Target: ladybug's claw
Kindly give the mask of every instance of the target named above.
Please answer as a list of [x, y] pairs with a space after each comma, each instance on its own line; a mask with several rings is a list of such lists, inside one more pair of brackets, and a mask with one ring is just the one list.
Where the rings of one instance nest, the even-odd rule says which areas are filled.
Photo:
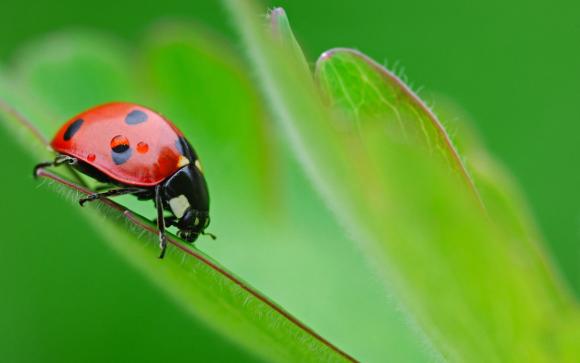
[[88, 198], [81, 198], [80, 200], [79, 198], [79, 203], [82, 208], [86, 202], [93, 200], [94, 199]]
[[36, 165], [33, 170], [33, 178], [37, 178], [40, 170], [47, 167], [54, 166], [58, 166], [65, 163], [70, 165], [74, 165], [79, 161], [75, 158], [67, 155], [59, 155], [53, 160], [55, 161], [48, 162], [44, 162]]
[[160, 260], [164, 257], [167, 246], [167, 238], [165, 234], [165, 219], [163, 213], [163, 201], [161, 195], [162, 187], [158, 184], [155, 189], [155, 202], [157, 209], [157, 222], [159, 239], [161, 251], [159, 257]]
[[38, 178], [40, 170], [46, 168], [44, 167], [52, 166], [53, 164], [53, 162], [45, 162], [36, 165], [33, 170], [33, 176], [35, 179]]
[[161, 252], [160, 251], [159, 259], [163, 259], [166, 251], [167, 245], [167, 240], [165, 234], [160, 232], [159, 235], [160, 242], [160, 246]]

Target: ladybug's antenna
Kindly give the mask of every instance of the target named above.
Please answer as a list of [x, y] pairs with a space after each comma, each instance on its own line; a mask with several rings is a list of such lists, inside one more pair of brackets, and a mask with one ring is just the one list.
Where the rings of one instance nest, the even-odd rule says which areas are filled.
[[205, 235], [206, 235], [210, 237], [211, 238], [213, 239], [211, 240], [216, 240], [217, 238], [214, 234], [207, 232], [204, 231], [200, 234]]

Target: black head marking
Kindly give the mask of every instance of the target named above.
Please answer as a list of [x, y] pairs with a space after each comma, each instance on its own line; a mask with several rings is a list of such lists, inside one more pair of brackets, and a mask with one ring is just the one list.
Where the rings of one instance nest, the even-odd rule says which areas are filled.
[[64, 134], [63, 138], [65, 141], [69, 141], [76, 133], [80, 128], [82, 125], [84, 121], [83, 119], [77, 119], [69, 125]]
[[140, 110], [134, 110], [127, 114], [125, 118], [125, 123], [129, 124], [130, 125], [134, 125], [147, 121], [148, 117], [146, 113]]

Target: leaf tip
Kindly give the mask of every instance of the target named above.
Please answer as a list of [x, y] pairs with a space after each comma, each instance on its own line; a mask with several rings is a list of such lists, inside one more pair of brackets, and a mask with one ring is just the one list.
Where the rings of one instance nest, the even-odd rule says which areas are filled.
[[278, 17], [287, 17], [284, 8], [280, 7], [275, 7], [270, 11], [270, 15], [269, 13], [270, 18], [274, 19]]
[[364, 59], [367, 58], [364, 54], [357, 50], [352, 48], [336, 47], [337, 48], [332, 48], [323, 52], [319, 57], [316, 62], [316, 68], [315, 66], [316, 72], [329, 61], [333, 59], [337, 56], [344, 55], [350, 55]]
[[285, 12], [284, 8], [280, 7], [275, 7], [268, 13], [267, 18], [269, 19], [270, 23], [271, 30], [274, 35], [279, 35], [284, 29], [289, 27], [289, 23], [286, 12]]

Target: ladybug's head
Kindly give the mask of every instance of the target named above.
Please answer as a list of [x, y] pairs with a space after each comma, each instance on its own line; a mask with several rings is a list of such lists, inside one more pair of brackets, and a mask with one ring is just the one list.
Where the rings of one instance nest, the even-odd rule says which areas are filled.
[[198, 237], [208, 226], [210, 222], [209, 216], [207, 212], [203, 213], [194, 211], [189, 209], [185, 214], [180, 220], [178, 226], [179, 229], [178, 236], [186, 241], [190, 242], [194, 242]]
[[163, 195], [164, 207], [174, 215], [176, 220], [173, 224], [179, 229], [179, 237], [187, 241], [192, 242], [208, 227], [210, 221], [209, 214], [209, 198], [206, 183], [202, 173], [195, 165], [187, 165], [183, 167], [165, 181], [163, 185]]

